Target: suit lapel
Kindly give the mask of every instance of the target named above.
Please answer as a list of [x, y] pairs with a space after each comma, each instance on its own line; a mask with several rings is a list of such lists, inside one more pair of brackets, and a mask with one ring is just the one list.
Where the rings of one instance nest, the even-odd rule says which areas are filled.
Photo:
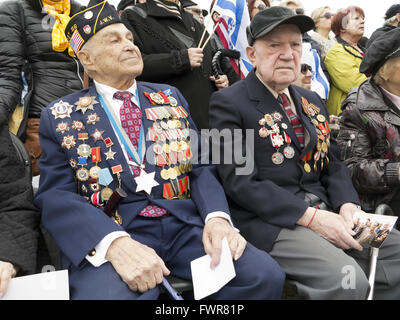
[[290, 121], [287, 116], [285, 111], [273, 95], [256, 76], [253, 70], [246, 79], [248, 91], [250, 99], [256, 101], [256, 108], [260, 113], [260, 119], [266, 114], [271, 114], [275, 112], [280, 113], [283, 117], [282, 123], [285, 123], [287, 126], [286, 133], [290, 136], [292, 143], [299, 149], [297, 150], [302, 150], [299, 142]]

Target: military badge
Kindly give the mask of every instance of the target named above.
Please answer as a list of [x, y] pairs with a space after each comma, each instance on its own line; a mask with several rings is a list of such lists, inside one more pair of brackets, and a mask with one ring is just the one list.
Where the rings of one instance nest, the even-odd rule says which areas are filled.
[[78, 121], [73, 121], [72, 124], [72, 129], [79, 131], [84, 130], [85, 128], [84, 124], [82, 123], [84, 122]]
[[113, 152], [111, 149], [111, 147], [110, 147], [108, 152], [103, 153], [106, 155], [106, 160], [112, 160], [110, 159], [114, 160], [114, 156], [116, 153], [117, 152]]
[[64, 134], [65, 132], [70, 130], [69, 124], [66, 122], [61, 122], [57, 124], [56, 132]]
[[87, 123], [93, 125], [94, 125], [98, 122], [100, 121], [100, 117], [95, 113], [92, 113], [88, 115], [86, 119], [87, 119]]
[[61, 100], [59, 102], [54, 104], [53, 107], [49, 108], [52, 110], [52, 114], [54, 115], [55, 119], [61, 118], [62, 119], [69, 117], [72, 112], [72, 106], [68, 103]]
[[94, 132], [90, 135], [93, 139], [95, 143], [100, 140], [104, 140], [102, 136], [103, 132], [104, 134], [104, 130], [102, 131], [100, 131], [96, 128]]
[[63, 139], [61, 146], [64, 148], [68, 149], [68, 150], [75, 146], [76, 142], [74, 136], [68, 135], [66, 136], [64, 136]]
[[97, 101], [95, 96], [83, 96], [85, 97], [80, 97], [78, 101], [74, 103], [77, 107], [76, 106], [76, 111], [81, 111], [83, 115], [88, 109], [90, 110], [94, 110], [94, 109], [93, 105], [99, 102]]

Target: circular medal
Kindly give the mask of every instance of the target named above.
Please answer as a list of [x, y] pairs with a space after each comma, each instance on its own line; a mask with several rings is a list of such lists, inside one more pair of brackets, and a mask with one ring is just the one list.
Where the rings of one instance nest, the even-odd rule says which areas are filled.
[[173, 168], [169, 168], [168, 171], [169, 179], [172, 179], [173, 180], [177, 178], [177, 173], [175, 169]]
[[164, 168], [164, 169], [161, 170], [160, 174], [162, 179], [167, 180], [169, 179], [169, 172], [168, 170]]
[[168, 125], [165, 121], [161, 121], [160, 124], [162, 128], [162, 129], [166, 130], [169, 129]]
[[294, 157], [295, 153], [295, 151], [293, 147], [289, 145], [285, 147], [283, 151], [284, 155], [287, 159], [292, 159]]
[[272, 156], [272, 161], [275, 165], [279, 165], [283, 163], [284, 160], [284, 156], [279, 152], [275, 152]]
[[80, 157], [89, 157], [91, 154], [91, 149], [90, 145], [86, 144], [82, 144], [77, 148], [77, 152]]
[[169, 129], [174, 129], [176, 128], [176, 124], [175, 121], [171, 120], [168, 120], [167, 123]]
[[326, 153], [328, 151], [328, 147], [326, 143], [326, 142], [322, 142], [322, 151]]
[[175, 166], [174, 169], [176, 171], [177, 177], [181, 175], [183, 173], [180, 171], [180, 167], [179, 166]]
[[155, 154], [162, 154], [163, 152], [163, 146], [159, 144], [154, 144], [153, 146], [153, 150]]
[[267, 138], [269, 135], [269, 130], [266, 128], [262, 128], [259, 130], [259, 134], [261, 138]]
[[169, 99], [170, 104], [172, 107], [176, 107], [178, 104], [177, 100], [173, 97], [171, 96], [168, 97]]
[[113, 192], [109, 187], [104, 188], [101, 192], [101, 197], [104, 201], [108, 201], [110, 198]]
[[87, 181], [89, 178], [89, 171], [85, 168], [81, 168], [77, 170], [76, 175], [77, 179], [82, 182]]
[[175, 151], [175, 152], [179, 150], [179, 145], [177, 141], [172, 141], [170, 144], [170, 149], [171, 151]]
[[311, 171], [311, 166], [307, 163], [304, 164], [304, 169], [306, 173], [310, 173]]
[[320, 122], [325, 122], [326, 119], [325, 116], [321, 115], [323, 114], [318, 114], [320, 115], [317, 115], [317, 120]]
[[282, 123], [281, 126], [285, 131], [286, 129], [287, 131], [288, 127], [286, 123]]
[[93, 179], [98, 179], [98, 175], [100, 170], [101, 170], [101, 168], [97, 166], [93, 166], [89, 171], [90, 177], [95, 178]]

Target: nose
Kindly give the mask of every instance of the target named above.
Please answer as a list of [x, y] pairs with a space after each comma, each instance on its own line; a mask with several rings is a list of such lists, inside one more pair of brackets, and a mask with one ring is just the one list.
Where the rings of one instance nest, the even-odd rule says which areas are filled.
[[286, 45], [282, 47], [282, 51], [280, 55], [280, 58], [284, 60], [291, 60], [293, 59], [293, 55], [294, 51], [290, 44], [286, 44]]

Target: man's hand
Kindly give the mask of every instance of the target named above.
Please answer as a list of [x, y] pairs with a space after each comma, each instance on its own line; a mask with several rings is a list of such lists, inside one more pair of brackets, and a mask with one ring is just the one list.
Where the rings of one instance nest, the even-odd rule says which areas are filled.
[[227, 220], [219, 217], [216, 217], [209, 220], [206, 224], [203, 231], [203, 242], [204, 248], [207, 254], [211, 255], [211, 268], [215, 268], [219, 264], [222, 248], [222, 241], [224, 237], [226, 237], [229, 245], [232, 256], [235, 261], [239, 259], [243, 253], [246, 246], [246, 240], [236, 231], [235, 231]]
[[17, 272], [16, 269], [12, 263], [0, 261], [0, 298], [2, 297], [6, 294], [9, 282], [11, 278], [15, 277]]
[[362, 247], [353, 237], [355, 234], [350, 225], [342, 216], [335, 213], [324, 210], [319, 210], [315, 213], [315, 208], [310, 207], [306, 211], [303, 217], [297, 222], [301, 225], [306, 226], [309, 222], [312, 216], [314, 215], [314, 218], [309, 226], [311, 230], [312, 230], [336, 246], [343, 249], [348, 249], [353, 248], [357, 250], [362, 251]]
[[189, 48], [188, 51], [190, 65], [192, 69], [195, 68], [200, 67], [204, 57], [203, 50], [204, 49], [198, 48]]
[[162, 282], [163, 277], [169, 275], [170, 272], [162, 260], [153, 249], [136, 241], [129, 237], [126, 236], [118, 238], [111, 243], [106, 255], [106, 259], [111, 262], [116, 271], [121, 277], [123, 281], [127, 284], [132, 291], [146, 292]]
[[357, 212], [363, 211], [357, 207], [358, 206], [353, 203], [346, 203], [342, 205], [339, 212], [340, 216], [342, 216], [346, 223], [346, 225], [347, 223], [352, 230], [354, 226], [354, 224], [353, 215]]
[[220, 90], [229, 86], [229, 81], [226, 75], [220, 75], [218, 79], [214, 79], [216, 78], [214, 76], [210, 76], [210, 80], [214, 82], [219, 91]]

